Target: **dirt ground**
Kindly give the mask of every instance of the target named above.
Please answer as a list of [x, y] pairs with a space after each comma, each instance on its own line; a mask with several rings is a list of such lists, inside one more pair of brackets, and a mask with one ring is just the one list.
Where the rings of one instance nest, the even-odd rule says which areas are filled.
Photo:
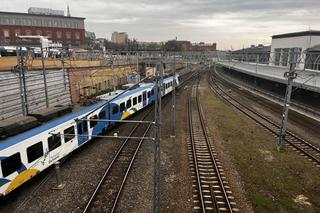
[[[220, 152], [224, 168], [228, 171], [229, 176], [233, 174], [235, 178], [233, 182], [244, 187], [240, 191], [244, 190], [246, 196], [242, 201], [247, 201], [252, 204], [253, 211], [258, 212], [320, 212], [320, 205], [319, 188], [317, 187], [320, 183], [319, 170], [315, 167], [307, 160], [290, 149], [280, 153], [276, 149], [277, 138], [275, 138], [260, 127], [251, 120], [230, 106], [227, 105], [215, 96], [208, 88], [206, 80], [201, 82], [204, 88], [201, 98], [203, 106], [209, 125], [210, 132], [214, 132], [214, 137], [221, 143]], [[251, 210], [241, 205], [246, 212]], [[233, 192], [238, 188], [234, 185]]]

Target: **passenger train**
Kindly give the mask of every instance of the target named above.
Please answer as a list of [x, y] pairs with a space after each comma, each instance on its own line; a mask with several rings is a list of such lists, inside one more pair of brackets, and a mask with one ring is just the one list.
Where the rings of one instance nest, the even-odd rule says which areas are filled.
[[[120, 94], [111, 100], [102, 100], [95, 104], [85, 108], [77, 112], [72, 113], [13, 137], [0, 141], [0, 195], [4, 196], [18, 187], [22, 184], [78, 148], [84, 144], [89, 142], [94, 137], [103, 133], [110, 127], [116, 123], [109, 121], [99, 122], [95, 119], [116, 120], [122, 120], [153, 103], [155, 100], [155, 82], [151, 80], [151, 83], [140, 83], [134, 87]], [[176, 80], [176, 86], [179, 86], [179, 75], [164, 77], [161, 95], [163, 96], [173, 91], [174, 79]]]

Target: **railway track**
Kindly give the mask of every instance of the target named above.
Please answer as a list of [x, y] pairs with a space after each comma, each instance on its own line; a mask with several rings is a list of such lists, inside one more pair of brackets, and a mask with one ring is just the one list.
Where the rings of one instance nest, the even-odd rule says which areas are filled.
[[[250, 118], [260, 125], [266, 130], [272, 134], [277, 137], [279, 135], [280, 127], [277, 123], [271, 120], [260, 113], [254, 110], [243, 104], [239, 101], [233, 97], [227, 92], [214, 80], [212, 75], [210, 75], [209, 82], [210, 87], [213, 92], [219, 97], [236, 108]], [[320, 149], [309, 142], [296, 135], [290, 131], [287, 131], [285, 140], [293, 149], [295, 151], [306, 158], [313, 163], [316, 167], [320, 168]]]
[[231, 191], [225, 176], [224, 171], [214, 149], [211, 145], [210, 141], [204, 121], [202, 109], [199, 101], [198, 90], [198, 85], [193, 85], [192, 92], [189, 96], [188, 103], [188, 114], [190, 138], [188, 149], [193, 181], [194, 201], [194, 209], [199, 212], [234, 212], [238, 211]]
[[[83, 211], [84, 212], [114, 212], [116, 208], [118, 201], [127, 178], [139, 150], [144, 139], [137, 140], [127, 138], [121, 145], [114, 157], [95, 188], [92, 194]], [[146, 137], [151, 127], [152, 123], [146, 124], [137, 123], [134, 128], [130, 131], [129, 137], [139, 137], [141, 132], [143, 132], [142, 138]], [[154, 110], [151, 108], [144, 116], [142, 120], [146, 119], [151, 113]]]
[[[136, 140], [126, 139], [121, 145], [114, 157], [95, 188], [83, 211], [84, 212], [114, 212], [116, 208], [118, 202], [124, 185], [131, 169], [134, 161], [144, 139], [138, 141]], [[146, 127], [141, 126], [144, 124], [137, 123], [131, 131], [129, 137], [140, 137], [143, 131], [143, 139], [147, 135], [151, 127], [151, 123]], [[179, 87], [180, 88], [188, 83], [198, 75], [196, 74], [192, 74], [184, 80]], [[153, 107], [143, 116], [142, 120], [146, 119], [153, 111]], [[164, 97], [165, 102], [162, 104], [166, 105], [169, 101], [168, 97]]]

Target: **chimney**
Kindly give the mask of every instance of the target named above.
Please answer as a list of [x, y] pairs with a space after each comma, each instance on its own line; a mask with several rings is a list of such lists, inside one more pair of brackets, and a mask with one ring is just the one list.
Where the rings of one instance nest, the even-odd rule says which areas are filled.
[[67, 16], [70, 17], [71, 16], [69, 7], [69, 3], [67, 6]]

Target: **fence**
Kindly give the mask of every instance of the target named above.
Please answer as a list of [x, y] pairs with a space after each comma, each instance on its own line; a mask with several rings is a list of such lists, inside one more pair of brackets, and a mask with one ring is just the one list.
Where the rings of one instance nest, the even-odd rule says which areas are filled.
[[[46, 108], [46, 99], [43, 74], [42, 75], [42, 70], [34, 70], [32, 71], [26, 71], [24, 76], [17, 72], [4, 71], [0, 73], [0, 120], [19, 115], [23, 115], [25, 109], [26, 114], [35, 112], [35, 111]], [[49, 106], [66, 105], [71, 103], [68, 74], [67, 76], [61, 69], [55, 69], [51, 70], [46, 70], [46, 77]]]

